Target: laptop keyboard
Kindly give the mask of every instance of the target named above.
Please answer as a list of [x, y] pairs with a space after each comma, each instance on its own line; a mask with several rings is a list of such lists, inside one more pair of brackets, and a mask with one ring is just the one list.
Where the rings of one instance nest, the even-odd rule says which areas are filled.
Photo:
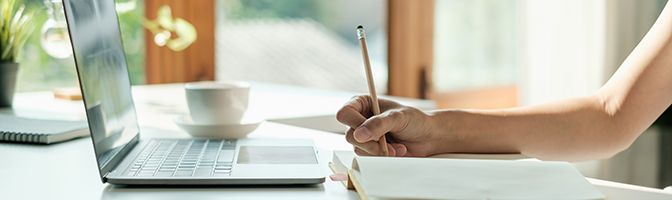
[[152, 140], [133, 162], [124, 173], [127, 176], [135, 176], [172, 177], [195, 177], [218, 176], [228, 176], [231, 174], [232, 164], [235, 154], [236, 140], [195, 139], [195, 140], [189, 139], [187, 140]]

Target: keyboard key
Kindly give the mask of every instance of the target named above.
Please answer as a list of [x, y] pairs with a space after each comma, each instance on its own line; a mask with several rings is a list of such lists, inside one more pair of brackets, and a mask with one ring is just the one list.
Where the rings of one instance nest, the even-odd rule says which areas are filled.
[[231, 167], [225, 167], [220, 166], [213, 168], [216, 170], [230, 170], [233, 168]]
[[142, 171], [139, 173], [135, 175], [138, 176], [153, 176], [154, 173], [152, 172], [142, 172]]
[[236, 140], [214, 140], [153, 140], [143, 151], [128, 169], [125, 175], [130, 176], [154, 176], [158, 177], [179, 176], [211, 176], [215, 174], [218, 176], [229, 176], [231, 172], [232, 164], [235, 154]]
[[178, 166], [177, 169], [181, 169], [190, 170], [194, 169], [196, 166], [194, 165], [181, 165], [183, 166]]
[[159, 168], [157, 167], [144, 167], [139, 170], [143, 171], [155, 171]]
[[234, 158], [235, 154], [235, 151], [233, 150], [221, 150], [217, 160], [219, 162], [232, 162]]
[[175, 172], [173, 176], [192, 176], [193, 172], [191, 171], [178, 171], [180, 170], [176, 171]]
[[157, 177], [169, 177], [173, 175], [173, 171], [159, 171], [155, 173], [154, 176]]
[[218, 163], [214, 166], [217, 167], [226, 167], [230, 168], [233, 166], [229, 163]]
[[204, 176], [210, 176], [210, 175], [212, 171], [212, 169], [196, 169], [194, 172], [193, 176], [203, 177]]
[[214, 169], [214, 166], [212, 165], [208, 165], [210, 166], [206, 165], [200, 165], [196, 167], [198, 168], [196, 169]]

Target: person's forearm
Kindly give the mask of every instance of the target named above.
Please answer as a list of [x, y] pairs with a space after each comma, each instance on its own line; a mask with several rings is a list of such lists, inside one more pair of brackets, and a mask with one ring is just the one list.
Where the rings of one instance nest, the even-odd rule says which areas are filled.
[[514, 153], [519, 152], [525, 155], [547, 160], [582, 160], [608, 157], [628, 146], [630, 142], [620, 135], [622, 131], [616, 130], [609, 115], [605, 113], [599, 98], [593, 97], [585, 97], [549, 104], [535, 106], [496, 110], [445, 110], [432, 113], [432, 117], [436, 124], [438, 134], [457, 138], [457, 144], [445, 145], [438, 145], [446, 148], [439, 150], [445, 152], [492, 153]]
[[444, 152], [460, 151], [489, 153], [506, 152], [519, 152], [526, 155], [543, 159], [556, 160], [580, 160], [606, 158], [628, 147], [672, 102], [672, 1], [668, 3], [656, 23], [620, 67], [614, 75], [595, 95], [542, 105], [500, 110], [463, 110], [439, 111], [432, 113], [437, 133], [461, 142], [441, 146]]

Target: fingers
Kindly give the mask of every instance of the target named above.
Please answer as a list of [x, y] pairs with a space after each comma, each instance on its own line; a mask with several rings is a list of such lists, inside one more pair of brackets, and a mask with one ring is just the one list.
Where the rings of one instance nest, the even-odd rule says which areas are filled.
[[[337, 113], [336, 117], [338, 121], [350, 127], [356, 128], [364, 122], [368, 117], [372, 116], [371, 105], [372, 105], [370, 96], [365, 95], [361, 95], [359, 96], [355, 96], [346, 103]], [[400, 107], [401, 105], [395, 102], [383, 99], [379, 99], [380, 106], [382, 111], [388, 110]]]
[[[381, 154], [379, 143], [372, 141], [363, 143], [359, 143], [354, 139], [353, 134], [354, 131], [351, 129], [346, 132], [346, 141], [354, 145], [355, 147], [355, 151], [358, 155], [363, 156], [376, 156]], [[407, 151], [405, 145], [396, 143], [392, 143], [387, 145], [389, 156], [402, 156], [406, 155]]]
[[354, 130], [353, 129], [349, 129], [346, 133], [346, 141], [356, 147], [356, 148], [360, 149], [368, 154], [373, 155], [378, 155], [380, 152], [380, 147], [378, 143], [374, 141], [372, 141], [361, 143], [358, 142], [354, 139], [353, 134]]
[[355, 96], [349, 100], [337, 113], [336, 117], [338, 121], [350, 127], [356, 128], [368, 118], [368, 117], [372, 115], [370, 99], [368, 96]]
[[408, 152], [407, 148], [404, 144], [394, 143], [395, 144], [391, 144], [391, 145], [395, 151], [395, 156], [407, 156]]
[[[358, 147], [355, 147], [354, 150], [355, 153], [360, 156], [380, 156], [380, 154], [371, 153], [365, 150]], [[388, 152], [390, 153], [387, 155], [392, 157], [399, 156], [404, 156], [402, 155], [398, 155], [398, 154], [394, 148], [390, 145], [388, 143]]]
[[[381, 151], [380, 147], [377, 141], [381, 137], [386, 133], [392, 131], [402, 130], [407, 123], [400, 110], [392, 110], [403, 106], [396, 102], [380, 99], [381, 110], [386, 111], [379, 115], [366, 119], [372, 115], [371, 106], [371, 97], [362, 95], [354, 97], [343, 106], [337, 113], [336, 117], [339, 122], [351, 127], [346, 133], [346, 140], [355, 146], [355, 153], [364, 156], [369, 156], [380, 155]], [[407, 154], [406, 146], [402, 144], [392, 143], [388, 143], [387, 147], [390, 156], [403, 156]]]
[[407, 125], [408, 121], [401, 110], [389, 110], [380, 115], [374, 116], [366, 120], [358, 127], [357, 127], [353, 133], [354, 138], [357, 142], [362, 143], [373, 141], [378, 141], [378, 139], [384, 135], [389, 132], [398, 132], [404, 129]]
[[336, 117], [338, 121], [350, 127], [357, 127], [363, 123], [366, 119], [361, 112], [360, 113], [361, 108], [358, 108], [358, 106], [350, 104], [346, 104], [345, 106], [338, 111]]
[[372, 156], [372, 154], [370, 154], [367, 152], [363, 150], [356, 147], [355, 146], [354, 151], [355, 153], [360, 156]]

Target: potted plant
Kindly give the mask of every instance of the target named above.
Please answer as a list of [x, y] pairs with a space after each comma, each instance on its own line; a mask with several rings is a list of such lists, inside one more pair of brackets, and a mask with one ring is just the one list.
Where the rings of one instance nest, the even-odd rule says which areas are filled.
[[17, 8], [16, 4], [16, 0], [1, 0], [0, 3], [0, 107], [4, 107], [11, 106], [15, 88], [19, 65], [17, 62], [17, 57], [30, 34], [34, 28], [31, 24], [32, 14], [25, 13], [25, 4]]

